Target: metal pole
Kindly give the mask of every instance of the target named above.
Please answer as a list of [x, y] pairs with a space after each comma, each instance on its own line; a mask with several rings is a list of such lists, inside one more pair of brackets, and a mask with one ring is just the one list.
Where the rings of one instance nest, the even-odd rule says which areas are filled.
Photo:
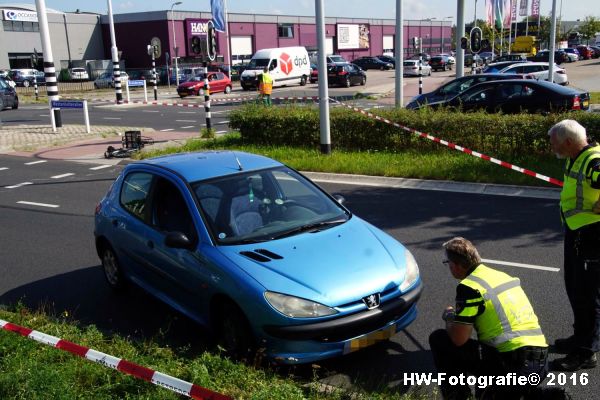
[[155, 63], [154, 49], [152, 49], [152, 77], [154, 93], [154, 99], [156, 102], [157, 98], [157, 76], [156, 72]]
[[395, 46], [395, 61], [396, 65], [395, 72], [395, 106], [399, 108], [403, 107], [403, 66], [404, 54], [403, 15], [403, 0], [396, 0], [396, 15], [395, 38], [396, 39]]
[[552, 8], [551, 25], [549, 49], [549, 62], [548, 77], [548, 81], [554, 82], [553, 75], [554, 69], [555, 53], [556, 31], [556, 0], [553, 0]]
[[315, 0], [315, 12], [317, 31], [318, 59], [319, 83], [319, 97], [320, 119], [320, 149], [322, 154], [331, 154], [331, 142], [330, 131], [329, 108], [328, 83], [327, 72], [326, 55], [325, 34], [324, 9], [323, 0]]
[[231, 78], [232, 67], [231, 56], [230, 36], [229, 33], [228, 17], [227, 4], [227, 0], [225, 0], [224, 3], [224, 13], [225, 21], [224, 19], [225, 26], [226, 32], [225, 30], [226, 37], [227, 59], [228, 64], [229, 68], [229, 77]]
[[[178, 51], [176, 42], [176, 38], [174, 22], [173, 8], [175, 5], [179, 5], [183, 3], [181, 2], [176, 2], [172, 4], [171, 9], [171, 19], [172, 23], [173, 39], [174, 44], [175, 64], [176, 85], [179, 86], [178, 64]], [[169, 78], [169, 82], [170, 80], [170, 75]]]
[[419, 94], [422, 94], [423, 90], [423, 86], [422, 69], [422, 47], [420, 43], [419, 48]]
[[529, 0], [526, 0], [526, 29], [525, 36], [528, 36], [528, 32], [529, 16]]
[[113, 67], [113, 76], [116, 96], [116, 100], [117, 104], [122, 104], [123, 102], [120, 73], [120, 67], [119, 62], [118, 51], [116, 43], [113, 14], [112, 9], [112, 5], [111, 0], [108, 0], [108, 10], [111, 44], [111, 52]]
[[49, 106], [55, 122], [55, 127], [62, 127], [62, 123], [60, 109], [52, 109], [52, 101], [59, 101], [59, 95], [55, 67], [54, 65], [47, 18], [46, 11], [45, 0], [36, 0], [36, 6], [40, 32], [42, 42], [43, 60], [47, 94], [49, 102]]
[[461, 38], [465, 36], [464, 11], [465, 13], [465, 0], [457, 0], [457, 19], [455, 40], [456, 40], [455, 46], [456, 50], [456, 78], [464, 76], [464, 49], [461, 48]]
[[204, 72], [205, 76], [204, 83], [204, 96], [205, 106], [204, 104], [206, 119], [206, 127], [208, 132], [210, 132], [212, 128], [211, 121], [211, 111], [210, 92], [210, 88], [208, 78], [208, 62], [205, 60], [203, 64], [204, 68]]
[[39, 94], [37, 81], [37, 77], [34, 73], [34, 89], [36, 101], [39, 100]]

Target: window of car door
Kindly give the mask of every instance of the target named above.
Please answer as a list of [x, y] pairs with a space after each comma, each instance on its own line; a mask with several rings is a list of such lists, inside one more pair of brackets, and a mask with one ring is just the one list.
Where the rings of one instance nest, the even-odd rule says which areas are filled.
[[129, 174], [124, 178], [120, 196], [120, 204], [129, 214], [143, 221], [147, 221], [148, 209], [147, 204], [153, 177], [152, 174], [144, 172], [134, 172]]
[[484, 104], [488, 102], [492, 95], [494, 91], [494, 87], [487, 86], [482, 88], [477, 88], [473, 90], [469, 90], [468, 93], [463, 93], [465, 94], [459, 96], [462, 103], [474, 105], [477, 104]]
[[185, 200], [181, 192], [174, 183], [163, 177], [157, 176], [152, 191], [152, 204], [151, 223], [154, 228], [165, 233], [172, 232], [180, 232], [184, 234], [193, 242], [196, 240], [197, 236], [193, 220]]

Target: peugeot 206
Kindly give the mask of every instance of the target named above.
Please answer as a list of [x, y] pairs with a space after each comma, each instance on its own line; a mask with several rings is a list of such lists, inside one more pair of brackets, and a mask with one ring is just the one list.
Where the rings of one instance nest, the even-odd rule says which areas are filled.
[[416, 317], [416, 304], [422, 289], [418, 266], [412, 254], [395, 239], [357, 216], [344, 206], [342, 195], [332, 196], [298, 172], [272, 159], [243, 152], [217, 151], [163, 156], [126, 165], [95, 210], [95, 242], [107, 282], [115, 290], [125, 290], [132, 282], [209, 329], [225, 350], [237, 357], [250, 356], [257, 348], [272, 361], [287, 364], [304, 363], [350, 353], [390, 337], [410, 324]]

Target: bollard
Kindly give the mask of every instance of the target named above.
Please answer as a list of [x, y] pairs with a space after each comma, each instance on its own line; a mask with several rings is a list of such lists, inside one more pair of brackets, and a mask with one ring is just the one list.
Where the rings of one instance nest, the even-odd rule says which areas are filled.
[[154, 94], [154, 99], [156, 102], [157, 98], [157, 75], [155, 65], [155, 61], [154, 52], [152, 52], [152, 74], [153, 78]]
[[204, 66], [205, 75], [204, 84], [204, 91], [205, 97], [204, 95], [205, 104], [206, 126], [208, 132], [209, 130], [210, 133], [211, 127], [211, 114], [210, 107], [211, 109], [210, 96], [210, 88], [208, 78], [208, 71], [207, 64], [205, 61]]
[[422, 69], [422, 56], [420, 53], [419, 58], [419, 94], [422, 94], [423, 90], [423, 86]]
[[34, 85], [34, 89], [36, 101], [39, 100], [39, 92], [38, 88], [37, 79], [36, 75], [34, 73], [34, 82], [33, 80]]

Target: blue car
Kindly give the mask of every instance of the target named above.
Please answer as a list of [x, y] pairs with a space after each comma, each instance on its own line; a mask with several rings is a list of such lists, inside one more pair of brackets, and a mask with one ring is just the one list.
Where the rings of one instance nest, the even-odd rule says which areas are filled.
[[296, 171], [272, 159], [242, 152], [217, 151], [164, 156], [127, 165], [95, 209], [95, 244], [108, 284], [117, 291], [123, 291], [132, 282], [209, 329], [232, 356], [247, 357], [258, 348], [272, 361], [284, 364], [306, 363], [350, 353], [390, 337], [410, 324], [416, 317], [416, 304], [422, 289], [418, 266], [412, 254], [392, 237], [356, 216], [343, 206], [341, 196], [333, 197]]

